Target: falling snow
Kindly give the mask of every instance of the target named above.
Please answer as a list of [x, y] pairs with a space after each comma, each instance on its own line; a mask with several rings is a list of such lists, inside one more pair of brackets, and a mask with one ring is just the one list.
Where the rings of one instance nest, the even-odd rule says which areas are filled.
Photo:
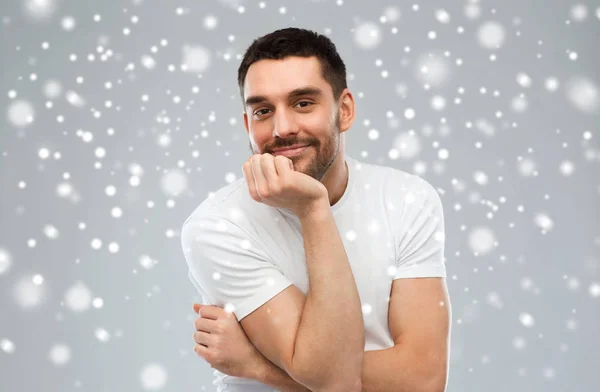
[[77, 282], [69, 288], [65, 294], [65, 303], [67, 307], [71, 310], [75, 312], [83, 312], [89, 309], [91, 304], [92, 298], [92, 294], [89, 288], [82, 282]]
[[[570, 384], [597, 391], [597, 374], [584, 366], [570, 374], [573, 364], [598, 362], [599, 355], [592, 345], [600, 324], [597, 310], [600, 299], [600, 137], [600, 81], [597, 70], [597, 38], [600, 34], [600, 6], [592, 1], [486, 2], [377, 3], [342, 0], [281, 1], [222, 0], [184, 4], [143, 0], [100, 2], [83, 6], [57, 0], [19, 0], [3, 7], [0, 49], [4, 63], [0, 105], [3, 126], [0, 138], [0, 288], [7, 294], [1, 297], [0, 359], [9, 369], [1, 382], [17, 390], [36, 390], [36, 377], [22, 377], [22, 358], [45, 361], [45, 390], [93, 390], [95, 385], [127, 390], [214, 390], [212, 369], [193, 352], [191, 303], [204, 300], [189, 283], [179, 241], [181, 221], [205, 199], [214, 197], [218, 189], [244, 179], [240, 166], [249, 155], [237, 81], [237, 67], [252, 40], [278, 25], [307, 26], [333, 39], [346, 64], [348, 83], [356, 104], [356, 118], [346, 137], [346, 152], [364, 162], [389, 166], [426, 178], [437, 188], [444, 206], [445, 232], [431, 232], [432, 240], [443, 241], [453, 310], [449, 390], [527, 390], [562, 391]], [[375, 240], [393, 224], [398, 236], [407, 223], [370, 221], [339, 234], [346, 243]], [[408, 192], [391, 201], [390, 210], [421, 202], [420, 195]], [[361, 303], [366, 326], [381, 304]], [[488, 383], [490, 369], [511, 386]], [[246, 212], [232, 207], [229, 218], [236, 223]], [[240, 249], [255, 251], [256, 242], [243, 239]], [[392, 265], [381, 273], [392, 279], [398, 270]], [[226, 274], [215, 270], [210, 279], [227, 279]], [[234, 312], [235, 304], [227, 303], [224, 310]], [[367, 186], [360, 191], [379, 192]]]
[[144, 367], [141, 372], [140, 377], [142, 388], [145, 390], [160, 390], [166, 385], [167, 381], [167, 373], [163, 366], [155, 363], [152, 363], [145, 366]]

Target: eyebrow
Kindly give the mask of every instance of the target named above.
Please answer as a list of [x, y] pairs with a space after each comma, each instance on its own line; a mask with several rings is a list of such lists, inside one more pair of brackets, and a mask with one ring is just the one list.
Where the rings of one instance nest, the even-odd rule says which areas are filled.
[[[301, 87], [303, 88], [298, 88], [291, 91], [288, 95], [288, 99], [292, 99], [300, 96], [313, 95], [318, 96], [316, 95], [321, 95], [324, 93], [321, 89], [314, 87]], [[269, 101], [269, 99], [265, 96], [259, 95], [254, 96], [250, 96], [245, 102], [246, 106], [248, 106]]]

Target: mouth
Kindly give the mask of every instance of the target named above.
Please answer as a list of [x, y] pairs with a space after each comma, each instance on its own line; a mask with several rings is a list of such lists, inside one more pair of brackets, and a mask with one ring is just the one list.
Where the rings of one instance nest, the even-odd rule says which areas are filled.
[[309, 147], [310, 147], [310, 145], [306, 145], [301, 147], [282, 149], [274, 151], [273, 150], [273, 155], [275, 156], [279, 155], [290, 156], [296, 155], [301, 153]]

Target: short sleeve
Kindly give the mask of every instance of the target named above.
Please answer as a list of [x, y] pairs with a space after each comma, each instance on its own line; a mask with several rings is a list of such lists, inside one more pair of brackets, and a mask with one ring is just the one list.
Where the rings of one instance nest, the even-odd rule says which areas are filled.
[[231, 309], [239, 321], [265, 303], [280, 292], [292, 284], [268, 258], [260, 248], [258, 241], [228, 219], [213, 214], [203, 217], [192, 217], [185, 222], [181, 231], [181, 243], [189, 271], [188, 276], [201, 295], [204, 303]]
[[441, 199], [433, 186], [420, 177], [413, 177], [417, 179], [415, 189], [406, 194], [401, 211], [399, 226], [396, 236], [397, 253], [395, 279], [402, 278], [447, 277], [444, 261], [445, 233], [443, 210]]

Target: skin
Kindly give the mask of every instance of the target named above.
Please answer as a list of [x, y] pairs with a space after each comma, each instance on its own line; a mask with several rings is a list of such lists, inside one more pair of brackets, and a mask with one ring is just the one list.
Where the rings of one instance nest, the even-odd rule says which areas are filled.
[[233, 313], [227, 311], [221, 307], [193, 304], [193, 309], [199, 316], [194, 322], [195, 331], [193, 336], [196, 343], [194, 347], [196, 354], [204, 359], [212, 368], [230, 376], [248, 378], [254, 378], [261, 366], [265, 366], [268, 361], [249, 339]]
[[[243, 115], [245, 128], [249, 137], [249, 148], [253, 154], [273, 153], [273, 149], [286, 147], [297, 144], [311, 144], [301, 155], [290, 157], [295, 170], [306, 174], [323, 183], [328, 191], [330, 204], [335, 204], [344, 194], [348, 179], [348, 172], [344, 156], [345, 133], [351, 126], [355, 118], [355, 102], [351, 92], [345, 88], [338, 101], [334, 99], [332, 87], [322, 76], [320, 64], [316, 57], [290, 57], [280, 60], [261, 60], [251, 65], [246, 76], [244, 87], [244, 99], [255, 96], [265, 96], [269, 101], [246, 106]], [[319, 95], [308, 95], [295, 97], [290, 101], [287, 94], [295, 89], [309, 86], [318, 88], [323, 92]]]

